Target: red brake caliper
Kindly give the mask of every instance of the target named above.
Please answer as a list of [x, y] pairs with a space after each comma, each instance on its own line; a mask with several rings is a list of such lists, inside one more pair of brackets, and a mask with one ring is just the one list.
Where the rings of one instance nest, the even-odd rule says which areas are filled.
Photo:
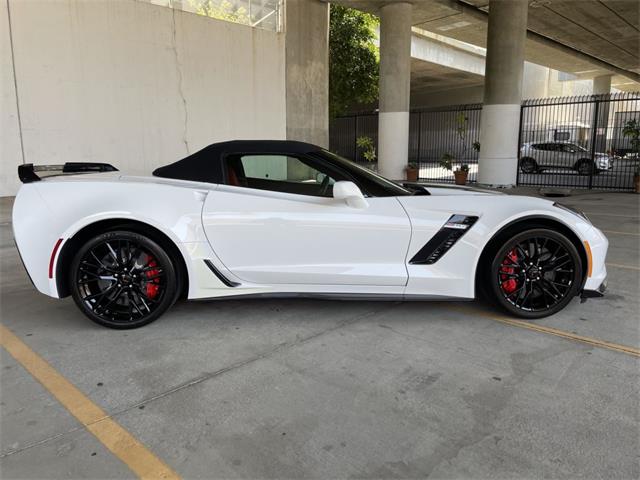
[[[502, 289], [505, 293], [509, 294], [515, 291], [518, 285], [516, 279], [508, 278], [506, 274], [511, 274], [515, 273], [515, 269], [512, 267], [502, 267], [501, 272], [505, 274], [500, 277], [502, 281]], [[504, 263], [517, 264], [518, 258], [516, 251], [514, 250], [510, 251], [505, 258]]]
[[[154, 278], [146, 283], [146, 289], [145, 293], [148, 298], [153, 299], [158, 295], [159, 291], [159, 278]], [[145, 275], [148, 278], [152, 278], [158, 274], [160, 270], [152, 268], [146, 272]], [[151, 259], [148, 263], [148, 267], [154, 267], [158, 265], [154, 259]]]

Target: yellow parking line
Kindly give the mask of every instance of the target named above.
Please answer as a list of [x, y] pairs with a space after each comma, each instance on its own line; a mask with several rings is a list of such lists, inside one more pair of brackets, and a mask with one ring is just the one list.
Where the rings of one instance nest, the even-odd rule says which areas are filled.
[[631, 355], [636, 357], [640, 357], [640, 349], [624, 345], [575, 334], [565, 331], [549, 327], [526, 321], [518, 320], [467, 307], [463, 307], [455, 306], [454, 309], [465, 311], [465, 313], [478, 315], [505, 324], [519, 327], [564, 338], [570, 340]]
[[610, 234], [619, 235], [623, 235], [640, 236], [640, 233], [626, 232], [618, 231], [606, 230], [602, 230], [602, 232]]
[[613, 263], [608, 263], [607, 261], [606, 266], [611, 267], [625, 269], [636, 270], [640, 270], [640, 267], [636, 266], [629, 265], [625, 265]]
[[86, 396], [77, 388], [4, 326], [0, 324], [0, 344], [37, 380], [110, 451], [123, 462], [141, 479], [179, 479], [179, 475], [163, 462]]

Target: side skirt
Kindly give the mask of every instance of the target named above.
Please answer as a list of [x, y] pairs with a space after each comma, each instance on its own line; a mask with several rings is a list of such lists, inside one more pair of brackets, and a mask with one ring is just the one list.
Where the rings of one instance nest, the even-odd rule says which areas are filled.
[[189, 301], [198, 301], [250, 299], [297, 299], [295, 298], [355, 301], [473, 301], [474, 298], [459, 297], [435, 295], [429, 295], [411, 294], [407, 295], [389, 294], [347, 293], [349, 294], [335, 293], [269, 292], [263, 293], [252, 293], [193, 299]]

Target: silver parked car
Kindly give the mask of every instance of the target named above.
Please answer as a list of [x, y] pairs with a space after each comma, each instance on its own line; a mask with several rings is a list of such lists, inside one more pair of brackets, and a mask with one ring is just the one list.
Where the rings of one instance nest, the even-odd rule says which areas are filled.
[[593, 161], [590, 151], [578, 145], [568, 142], [533, 142], [523, 144], [520, 154], [520, 168], [523, 173], [534, 173], [543, 171], [545, 169], [554, 169], [561, 168], [574, 170], [582, 175], [596, 174], [602, 171], [611, 169], [613, 165], [613, 159], [606, 154], [602, 153], [595, 153]]

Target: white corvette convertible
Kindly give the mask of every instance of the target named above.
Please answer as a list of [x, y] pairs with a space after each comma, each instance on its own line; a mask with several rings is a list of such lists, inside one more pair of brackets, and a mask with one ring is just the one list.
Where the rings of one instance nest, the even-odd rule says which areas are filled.
[[71, 295], [80, 309], [94, 322], [113, 328], [135, 328], [155, 320], [180, 298], [195, 299], [249, 296], [304, 296], [359, 299], [472, 299], [481, 293], [515, 316], [534, 319], [558, 312], [575, 297], [601, 296], [605, 288], [607, 239], [583, 214], [544, 199], [497, 194], [468, 188], [421, 185], [401, 186], [314, 145], [289, 141], [235, 141], [215, 144], [170, 165], [158, 169], [149, 177], [124, 176], [109, 164], [68, 163], [62, 166], [19, 166], [22, 185], [14, 204], [13, 225], [16, 244], [28, 273], [38, 291], [58, 299]]

